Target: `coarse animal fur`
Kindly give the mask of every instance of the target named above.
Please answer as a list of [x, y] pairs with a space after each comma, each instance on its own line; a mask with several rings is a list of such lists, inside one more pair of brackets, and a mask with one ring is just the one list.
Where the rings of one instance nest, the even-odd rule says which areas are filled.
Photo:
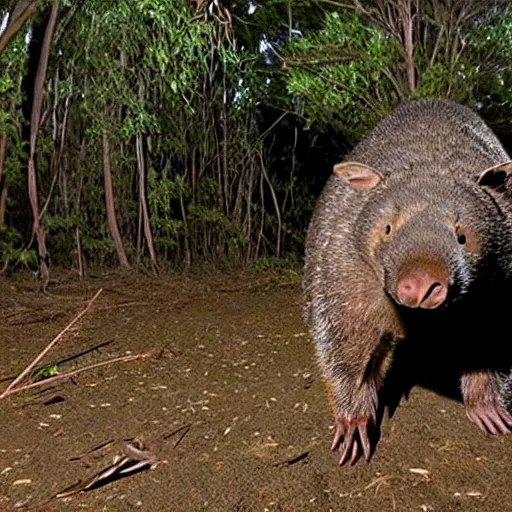
[[499, 331], [506, 328], [507, 314], [500, 293], [510, 292], [512, 273], [512, 212], [511, 159], [489, 127], [469, 108], [447, 100], [416, 100], [403, 103], [373, 128], [335, 169], [319, 198], [307, 233], [304, 275], [304, 318], [310, 325], [335, 422], [335, 431], [332, 449], [340, 451], [340, 464], [357, 462], [362, 452], [369, 461], [371, 448], [367, 430], [376, 420], [379, 394], [397, 348], [406, 343], [421, 346], [424, 354], [430, 356], [431, 371], [458, 371], [463, 401], [470, 420], [489, 433], [508, 432], [512, 419], [500, 403], [497, 348], [509, 343]]

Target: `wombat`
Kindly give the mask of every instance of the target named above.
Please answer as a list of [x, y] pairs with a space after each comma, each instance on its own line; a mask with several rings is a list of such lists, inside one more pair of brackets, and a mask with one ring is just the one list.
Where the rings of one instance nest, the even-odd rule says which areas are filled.
[[457, 371], [461, 395], [469, 420], [489, 434], [508, 433], [512, 418], [500, 402], [499, 373], [488, 356], [497, 355], [493, 343], [503, 346], [510, 343], [499, 331], [508, 331], [510, 323], [500, 292], [510, 292], [512, 273], [512, 162], [496, 136], [477, 114], [465, 106], [446, 100], [405, 101], [374, 127], [341, 163], [334, 165], [333, 173], [319, 197], [307, 232], [303, 283], [304, 295], [304, 318], [310, 325], [335, 422], [334, 438], [331, 449], [340, 451], [340, 465], [353, 464], [363, 455], [368, 462], [373, 454], [368, 429], [375, 424], [380, 392], [397, 349], [403, 342], [424, 343], [426, 352], [437, 352], [432, 359], [440, 361], [451, 351], [454, 360], [441, 368]]

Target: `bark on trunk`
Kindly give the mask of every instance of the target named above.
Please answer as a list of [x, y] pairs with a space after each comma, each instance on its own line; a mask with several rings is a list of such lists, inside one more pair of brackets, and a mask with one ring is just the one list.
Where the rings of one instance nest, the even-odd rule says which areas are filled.
[[136, 139], [136, 149], [139, 177], [139, 197], [143, 222], [144, 234], [150, 255], [153, 271], [158, 272], [158, 266], [154, 247], [152, 234], [146, 198], [145, 159], [144, 161], [142, 134], [139, 134]]
[[402, 20], [405, 60], [409, 91], [412, 92], [415, 90], [416, 84], [414, 58], [413, 23], [411, 1], [409, 0], [405, 0], [402, 5], [401, 14]]
[[37, 9], [37, 5], [41, 0], [35, 0], [31, 1], [25, 0], [19, 0], [13, 11], [9, 25], [5, 30], [0, 38], [0, 56], [11, 39], [24, 24], [28, 17], [34, 13]]
[[7, 140], [7, 135], [3, 133], [0, 137], [0, 225], [5, 225], [5, 219], [7, 196], [7, 179], [4, 168], [6, 152]]
[[110, 147], [108, 135], [105, 128], [102, 133], [103, 145], [103, 160], [104, 178], [105, 196], [108, 226], [112, 236], [121, 266], [126, 268], [130, 268], [124, 249], [118, 227], [115, 209], [112, 179], [110, 153]]

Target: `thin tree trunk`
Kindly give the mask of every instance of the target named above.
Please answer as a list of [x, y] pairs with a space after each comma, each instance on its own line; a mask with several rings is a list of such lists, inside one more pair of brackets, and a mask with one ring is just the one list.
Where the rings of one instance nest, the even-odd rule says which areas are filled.
[[401, 7], [401, 13], [403, 32], [403, 39], [406, 67], [409, 91], [412, 92], [415, 90], [416, 86], [415, 72], [414, 55], [413, 24], [411, 0], [403, 0]]
[[194, 146], [191, 153], [191, 175], [192, 197], [192, 203], [195, 203], [196, 194], [197, 182], [197, 178], [196, 157], [196, 146]]
[[[83, 138], [81, 144], [77, 163], [78, 175], [79, 177], [77, 187], [75, 213], [78, 219], [81, 206], [81, 196], [83, 184], [83, 172], [82, 165], [85, 149], [85, 138]], [[80, 225], [78, 223], [75, 234], [76, 235], [77, 257], [79, 277], [84, 278], [86, 275], [86, 264], [81, 241]]]
[[258, 235], [257, 242], [255, 250], [254, 259], [257, 259], [259, 256], [261, 240], [262, 240], [263, 234], [265, 215], [264, 189], [263, 186], [263, 172], [260, 175], [260, 188], [261, 210], [261, 216], [260, 227]]
[[78, 272], [80, 278], [84, 278], [84, 275], [83, 254], [81, 244], [80, 230], [78, 226], [77, 226], [75, 231], [75, 235], [77, 250]]
[[4, 170], [5, 158], [6, 154], [7, 138], [7, 134], [0, 134], [0, 226], [5, 224], [5, 218], [8, 186], [7, 181], [7, 177]]
[[8, 192], [8, 185], [4, 175], [4, 182], [2, 186], [1, 181], [2, 181], [0, 178], [0, 186], [1, 190], [0, 197], [0, 225], [4, 225], [5, 223], [5, 218], [7, 202]]
[[222, 164], [223, 176], [224, 190], [225, 208], [226, 216], [230, 218], [230, 200], [228, 170], [228, 128], [227, 97], [226, 74], [226, 67], [224, 63], [223, 80], [223, 92], [221, 116], [222, 126]]
[[69, 93], [65, 99], [63, 119], [61, 125], [60, 142], [58, 143], [57, 162], [59, 177], [59, 183], [64, 204], [64, 211], [67, 216], [69, 213], [69, 206], [68, 187], [67, 180], [66, 165], [62, 166], [66, 135], [68, 127], [68, 121], [70, 109], [71, 96]]
[[19, 0], [14, 9], [12, 15], [12, 19], [0, 38], [0, 56], [11, 39], [24, 24], [28, 17], [34, 13], [37, 9], [37, 5], [41, 0], [26, 1], [28, 0]]
[[136, 151], [139, 176], [139, 199], [142, 213], [144, 233], [150, 255], [153, 271], [158, 272], [158, 266], [155, 252], [147, 204], [146, 197], [145, 161], [144, 160], [143, 145], [142, 134], [138, 134], [136, 138]]
[[292, 204], [292, 209], [294, 205], [293, 192], [293, 186], [294, 176], [296, 164], [296, 149], [298, 136], [298, 132], [297, 127], [295, 127], [294, 134], [294, 144], [293, 149], [291, 155], [291, 165], [290, 176], [281, 208], [282, 213], [283, 217], [285, 215], [288, 198], [290, 198]]
[[247, 219], [247, 226], [246, 230], [247, 236], [247, 248], [245, 262], [246, 266], [249, 263], [252, 251], [252, 201], [253, 185], [255, 164], [253, 155], [251, 156], [249, 166], [250, 164], [250, 171], [248, 185], [246, 205]]
[[30, 150], [28, 166], [28, 192], [32, 210], [33, 218], [33, 232], [37, 239], [40, 270], [43, 281], [43, 291], [47, 287], [49, 280], [48, 254], [47, 253], [44, 228], [40, 224], [36, 170], [35, 164], [37, 140], [40, 124], [44, 90], [44, 86], [52, 39], [57, 19], [59, 0], [55, 0], [52, 6], [50, 16], [43, 40], [34, 87], [34, 97], [32, 107], [30, 131]]
[[[283, 202], [281, 208], [282, 216], [285, 217], [286, 209], [288, 198], [290, 198], [291, 208], [294, 209], [294, 195], [293, 191], [294, 185], [294, 178], [296, 163], [296, 150], [298, 138], [298, 132], [297, 127], [295, 127], [294, 134], [294, 145], [292, 151], [292, 157], [290, 175]], [[285, 224], [282, 234], [281, 242], [283, 247], [285, 244], [286, 228]]]
[[[50, 204], [54, 189], [57, 182], [59, 171], [57, 164], [57, 137], [58, 133], [57, 104], [58, 77], [58, 72], [57, 70], [54, 81], [54, 99], [52, 109], [52, 154], [50, 160], [50, 164], [49, 168], [50, 172], [53, 176], [49, 192], [46, 201], [44, 201], [43, 206], [40, 210], [39, 215], [39, 220], [41, 221]], [[44, 125], [41, 121], [40, 126]]]
[[269, 177], [263, 160], [263, 157], [260, 152], [260, 159], [261, 167], [263, 175], [269, 186], [272, 197], [274, 204], [275, 209], [278, 223], [278, 227], [276, 249], [276, 257], [280, 259], [281, 251], [281, 242], [282, 224], [281, 213], [279, 207], [278, 201], [272, 184]]
[[180, 206], [184, 225], [185, 239], [185, 243], [186, 257], [185, 261], [187, 270], [191, 267], [191, 253], [189, 239], [189, 234], [188, 225], [185, 208], [183, 197], [183, 191], [180, 186], [180, 192], [179, 196], [180, 202]]
[[105, 196], [108, 226], [114, 241], [115, 246], [119, 261], [122, 267], [130, 268], [124, 249], [118, 227], [115, 209], [112, 179], [110, 153], [110, 147], [108, 135], [104, 128], [102, 132], [103, 148], [103, 162], [104, 176]]
[[136, 249], [136, 263], [138, 267], [141, 259], [142, 249], [142, 217], [143, 219], [142, 210], [142, 204], [140, 200], [139, 200], [137, 228]]

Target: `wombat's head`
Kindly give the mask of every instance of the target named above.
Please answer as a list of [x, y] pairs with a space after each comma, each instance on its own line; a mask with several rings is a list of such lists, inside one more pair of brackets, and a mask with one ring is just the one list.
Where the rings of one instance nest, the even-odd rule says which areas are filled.
[[510, 238], [509, 230], [505, 228], [505, 216], [500, 207], [500, 196], [507, 191], [509, 176], [512, 176], [512, 164], [508, 163], [485, 170], [472, 180], [470, 173], [414, 172], [395, 173], [385, 176], [377, 170], [359, 163], [345, 162], [334, 167], [335, 176], [349, 186], [368, 196], [358, 220], [357, 242], [362, 254], [377, 274], [385, 290], [399, 305], [415, 308], [435, 309], [461, 296], [477, 278], [491, 272], [482, 270], [494, 260], [505, 235]]

